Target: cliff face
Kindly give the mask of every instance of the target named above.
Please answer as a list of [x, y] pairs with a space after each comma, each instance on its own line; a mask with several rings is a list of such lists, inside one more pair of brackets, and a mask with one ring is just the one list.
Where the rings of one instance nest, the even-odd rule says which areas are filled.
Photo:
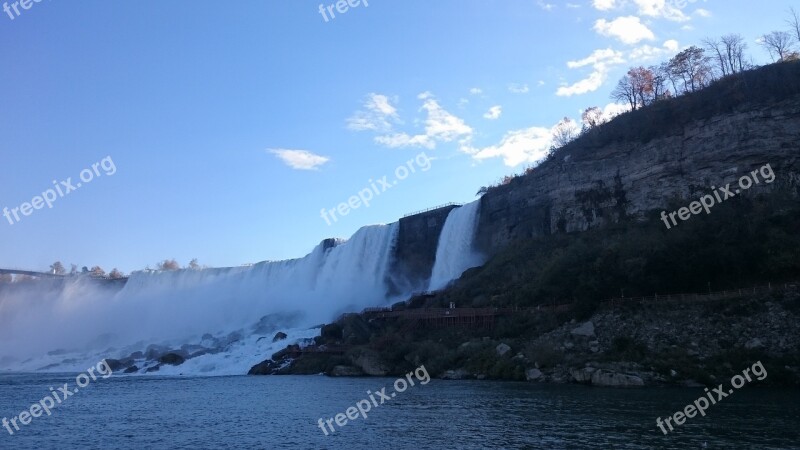
[[394, 256], [393, 265], [390, 271], [391, 278], [388, 282], [390, 295], [403, 293], [424, 291], [427, 287], [427, 283], [430, 279], [434, 264], [439, 239], [448, 215], [457, 205], [450, 205], [400, 219], [398, 236]]
[[585, 139], [579, 148], [564, 148], [553, 158], [535, 169], [531, 174], [517, 178], [510, 184], [493, 189], [483, 196], [477, 243], [482, 251], [491, 255], [516, 239], [536, 237], [558, 232], [580, 231], [624, 219], [644, 220], [647, 211], [667, 209], [669, 200], [680, 198], [682, 207], [712, 192], [712, 186], [721, 187], [731, 182], [731, 191], [738, 188], [739, 178], [770, 163], [776, 179], [771, 185], [762, 182], [746, 191], [750, 195], [766, 192], [779, 186], [788, 186], [797, 191], [800, 184], [800, 97], [795, 97], [765, 106], [741, 107], [738, 111], [691, 122], [688, 126], [644, 143], [629, 141], [593, 146], [590, 139]]

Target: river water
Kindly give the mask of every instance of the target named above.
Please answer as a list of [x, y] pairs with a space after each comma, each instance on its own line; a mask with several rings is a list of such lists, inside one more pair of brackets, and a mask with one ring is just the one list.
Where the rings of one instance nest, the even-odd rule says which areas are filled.
[[[0, 427], [0, 449], [413, 449], [533, 449], [537, 448], [698, 449], [725, 449], [736, 448], [773, 449], [800, 448], [800, 390], [744, 388], [708, 409], [706, 417], [695, 417], [666, 436], [656, 427], [655, 417], [671, 415], [704, 394], [703, 389], [680, 388], [606, 389], [580, 386], [476, 381], [431, 381], [423, 386], [419, 382], [381, 404], [376, 392], [387, 386], [386, 394], [393, 392], [394, 379], [383, 378], [271, 377], [99, 377], [69, 397], [48, 416], [42, 415], [12, 434]], [[11, 419], [66, 383], [75, 390], [75, 374], [4, 374], [0, 376], [0, 418]], [[376, 400], [365, 419], [361, 416], [325, 435], [317, 423], [319, 418], [333, 418], [363, 399], [370, 403], [368, 390]]]

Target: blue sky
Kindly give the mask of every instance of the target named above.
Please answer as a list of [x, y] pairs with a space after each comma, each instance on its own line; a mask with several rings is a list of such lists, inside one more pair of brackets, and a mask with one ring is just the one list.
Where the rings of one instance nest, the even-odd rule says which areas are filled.
[[[753, 62], [766, 63], [770, 58], [755, 42], [760, 34], [784, 28], [790, 1], [593, 0], [589, 1], [370, 0], [324, 21], [317, 1], [162, 2], [42, 1], [17, 14], [0, 12], [0, 99], [0, 208], [16, 208], [53, 187], [53, 180], [79, 181], [81, 171], [109, 156], [117, 172], [95, 171], [92, 181], [12, 224], [0, 216], [0, 267], [44, 268], [54, 261], [132, 271], [168, 258], [220, 266], [303, 256], [325, 237], [348, 237], [362, 225], [393, 222], [406, 213], [453, 201], [470, 202], [480, 186], [489, 185], [539, 159], [549, 145], [549, 129], [564, 115], [579, 119], [581, 109], [595, 105], [614, 111], [608, 95], [629, 66], [654, 64], [707, 37], [736, 32], [745, 36]], [[394, 180], [395, 169], [423, 153], [431, 159], [428, 171], [418, 170], [382, 194], [329, 225], [320, 216], [321, 209], [332, 209], [385, 175]]]

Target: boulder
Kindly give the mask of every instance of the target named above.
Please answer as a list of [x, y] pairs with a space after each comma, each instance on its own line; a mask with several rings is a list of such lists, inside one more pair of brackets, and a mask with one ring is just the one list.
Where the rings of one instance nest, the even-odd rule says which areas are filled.
[[573, 380], [578, 383], [587, 384], [591, 383], [593, 375], [597, 369], [592, 367], [588, 367], [580, 369], [570, 369], [570, 374]]
[[283, 340], [284, 340], [287, 338], [287, 334], [283, 332], [278, 332], [274, 337], [272, 341], [273, 342], [277, 342]]
[[496, 352], [498, 356], [503, 356], [507, 354], [511, 349], [511, 347], [504, 343], [500, 343], [496, 348]]
[[529, 381], [535, 381], [540, 379], [543, 377], [543, 373], [538, 369], [533, 368], [526, 371], [526, 380]]
[[167, 353], [158, 359], [159, 363], [168, 365], [177, 366], [181, 365], [185, 362], [185, 358], [177, 353]]
[[386, 376], [389, 370], [385, 368], [381, 362], [378, 354], [371, 352], [363, 352], [352, 360], [353, 364], [362, 370], [366, 374], [370, 376]]
[[248, 375], [274, 375], [280, 367], [280, 365], [272, 360], [266, 360], [254, 366], [249, 370]]
[[592, 321], [589, 321], [575, 328], [571, 332], [571, 334], [579, 336], [590, 337], [595, 336], [595, 329], [594, 325]]
[[139, 368], [135, 365], [133, 365], [124, 370], [124, 373], [127, 374], [137, 373], [139, 370]]
[[761, 348], [764, 346], [763, 342], [758, 338], [754, 338], [745, 343], [745, 348], [749, 350]]
[[593, 386], [614, 387], [635, 387], [644, 386], [644, 382], [642, 378], [638, 376], [603, 370], [598, 370], [591, 375], [591, 382]]

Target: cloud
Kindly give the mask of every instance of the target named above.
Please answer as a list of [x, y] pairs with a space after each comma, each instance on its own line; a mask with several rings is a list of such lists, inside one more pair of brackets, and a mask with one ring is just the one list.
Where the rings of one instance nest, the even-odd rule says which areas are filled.
[[562, 96], [568, 96], [579, 95], [595, 91], [601, 87], [606, 80], [611, 67], [625, 63], [622, 52], [609, 48], [595, 50], [592, 54], [585, 58], [580, 60], [567, 62], [567, 66], [571, 69], [581, 68], [587, 66], [592, 66], [593, 70], [587, 77], [571, 85], [560, 86], [557, 90], [555, 95]]
[[525, 94], [529, 92], [529, 86], [526, 84], [522, 84], [512, 83], [508, 85], [508, 88], [509, 92], [517, 94]]
[[499, 105], [495, 105], [497, 106], [492, 106], [484, 115], [483, 117], [489, 120], [495, 120], [499, 118], [501, 116], [502, 112], [502, 107]]
[[[682, 12], [682, 10], [674, 5], [680, 3], [666, 0], [633, 0], [636, 5], [638, 6], [639, 14], [656, 18], [662, 18], [673, 21], [682, 22], [692, 20]], [[683, 4], [684, 6], [688, 3], [684, 0]]]
[[328, 162], [330, 158], [323, 156], [304, 150], [278, 149], [268, 149], [269, 152], [275, 155], [291, 168], [299, 170], [319, 170], [320, 166]]
[[375, 142], [381, 145], [392, 148], [413, 147], [425, 147], [433, 150], [439, 142], [451, 142], [457, 140], [469, 139], [473, 133], [473, 129], [466, 124], [463, 120], [444, 109], [430, 92], [425, 92], [417, 96], [423, 103], [421, 110], [427, 113], [424, 133], [414, 135], [404, 132], [396, 132], [392, 130], [388, 133], [375, 137]]
[[674, 54], [678, 51], [679, 45], [678, 41], [674, 40], [666, 40], [661, 48], [647, 45], [635, 48], [629, 53], [629, 58], [633, 61], [641, 61], [650, 60], [673, 54]]
[[593, 0], [592, 5], [595, 9], [602, 11], [606, 11], [615, 8], [616, 4], [615, 0]]
[[474, 87], [470, 89], [469, 92], [472, 95], [478, 95], [483, 93], [482, 89], [475, 87]]
[[552, 11], [556, 6], [553, 4], [547, 3], [542, 0], [537, 0], [537, 5], [542, 9], [546, 11]]
[[552, 144], [552, 128], [532, 127], [530, 128], [508, 132], [498, 144], [480, 149], [467, 146], [462, 146], [461, 150], [471, 155], [474, 159], [481, 160], [498, 157], [502, 157], [505, 165], [513, 168], [524, 163], [532, 163], [542, 160], [547, 154]]
[[698, 9], [694, 11], [694, 14], [704, 18], [712, 17], [712, 13], [708, 10], [702, 8], [698, 8]]
[[656, 35], [646, 26], [642, 24], [640, 18], [635, 16], [622, 16], [610, 22], [604, 19], [597, 20], [594, 26], [595, 31], [604, 36], [615, 38], [626, 44], [635, 44], [643, 40], [654, 40]]
[[399, 119], [396, 108], [392, 105], [390, 99], [385, 95], [369, 93], [363, 105], [363, 110], [358, 111], [351, 117], [347, 119], [347, 128], [354, 131], [389, 131], [392, 127], [392, 123], [398, 123]]
[[580, 4], [568, 3], [566, 3], [566, 7], [570, 9], [578, 9], [582, 6]]

